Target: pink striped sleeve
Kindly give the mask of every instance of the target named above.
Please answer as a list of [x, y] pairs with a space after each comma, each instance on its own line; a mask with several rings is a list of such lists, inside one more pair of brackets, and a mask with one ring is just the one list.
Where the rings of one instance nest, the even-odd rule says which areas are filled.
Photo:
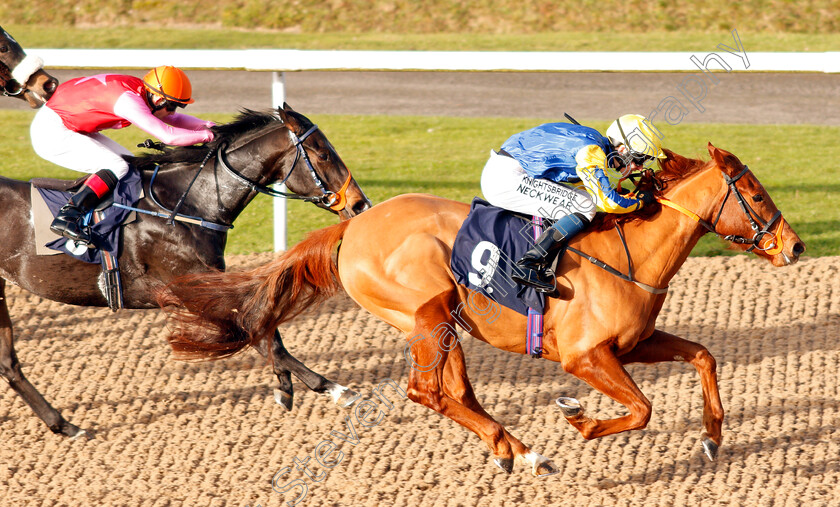
[[212, 132], [206, 129], [196, 130], [181, 128], [165, 123], [152, 114], [142, 97], [132, 92], [126, 92], [119, 97], [114, 106], [114, 113], [130, 122], [142, 130], [154, 136], [167, 145], [185, 146], [210, 141], [214, 138]]
[[165, 117], [162, 121], [172, 126], [192, 130], [208, 129], [216, 124], [211, 121], [206, 121], [187, 114], [174, 113]]

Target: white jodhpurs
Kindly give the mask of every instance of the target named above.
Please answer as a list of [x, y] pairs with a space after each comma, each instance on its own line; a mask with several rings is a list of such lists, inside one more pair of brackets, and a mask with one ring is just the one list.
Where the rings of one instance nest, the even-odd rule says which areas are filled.
[[595, 216], [597, 209], [592, 199], [585, 190], [544, 179], [536, 179], [529, 176], [514, 158], [498, 154], [491, 150], [490, 156], [483, 170], [481, 178], [481, 186], [485, 199], [492, 205], [528, 215], [552, 219], [557, 219], [572, 213], [578, 213], [590, 220]]
[[73, 170], [88, 173], [94, 173], [103, 169], [111, 170], [118, 179], [124, 178], [130, 168], [122, 155], [132, 155], [130, 151], [101, 133], [84, 134], [73, 131], [67, 128], [57, 113], [44, 106], [36, 114], [30, 128], [31, 141], [35, 152], [44, 159], [57, 165]]

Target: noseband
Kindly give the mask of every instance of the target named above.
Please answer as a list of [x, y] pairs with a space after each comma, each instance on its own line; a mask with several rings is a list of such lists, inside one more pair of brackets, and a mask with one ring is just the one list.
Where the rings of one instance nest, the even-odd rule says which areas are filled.
[[327, 190], [318, 176], [302, 143], [313, 133], [318, 130], [318, 126], [314, 125], [299, 137], [289, 128], [289, 133], [296, 150], [295, 158], [287, 175], [278, 185], [283, 185], [290, 178], [300, 159], [304, 160], [310, 176], [322, 195], [310, 197], [279, 191], [251, 180], [235, 170], [228, 164], [225, 158], [224, 151], [226, 144], [220, 145], [216, 153], [218, 164], [237, 179], [257, 192], [272, 196], [293, 199], [297, 199], [326, 206], [335, 211], [340, 211], [345, 208], [347, 200], [346, 195], [352, 176], [349, 170], [347, 178], [338, 192], [332, 192]]
[[[736, 182], [748, 172], [749, 168], [745, 165], [743, 170], [731, 179], [727, 174], [723, 174], [727, 184], [727, 192], [716, 215], [714, 222], [710, 223], [689, 210], [665, 198], [657, 198], [658, 202], [683, 214], [693, 219], [709, 231], [729, 242], [752, 245], [745, 251], [749, 252], [755, 249], [763, 251], [769, 255], [775, 255], [781, 252], [784, 247], [781, 232], [785, 222], [779, 209], [767, 223], [751, 208], [746, 199], [737, 187]], [[735, 195], [741, 209], [749, 220], [751, 227], [755, 233], [752, 238], [736, 235], [723, 235], [716, 230], [717, 225], [720, 219], [727, 201], [731, 194]], [[772, 239], [769, 245], [762, 247], [760, 244], [765, 235], [770, 235]], [[775, 233], [770, 232], [771, 227], [778, 219], [779, 223]]]
[[33, 74], [43, 68], [43, 62], [40, 58], [27, 55], [13, 70], [6, 66], [10, 71], [10, 79], [3, 81], [1, 86], [3, 91], [3, 95], [15, 97], [24, 93], [27, 89], [26, 84]]

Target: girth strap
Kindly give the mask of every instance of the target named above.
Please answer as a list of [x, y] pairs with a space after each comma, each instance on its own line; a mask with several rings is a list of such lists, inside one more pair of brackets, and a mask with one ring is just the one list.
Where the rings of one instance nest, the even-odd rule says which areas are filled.
[[[104, 292], [109, 308], [114, 312], [125, 307], [122, 290], [121, 279], [117, 256], [113, 254], [105, 249], [101, 249], [100, 252], [104, 281]], [[104, 214], [100, 211], [94, 211], [92, 214], [92, 221], [97, 222], [102, 220]]]
[[[544, 331], [544, 314], [541, 312], [530, 307], [528, 309], [528, 320], [526, 334], [526, 352], [531, 357], [536, 359], [542, 357], [543, 350], [542, 346]], [[532, 222], [533, 226], [532, 232], [535, 242], [540, 237], [543, 232], [543, 218], [538, 216], [533, 216]]]

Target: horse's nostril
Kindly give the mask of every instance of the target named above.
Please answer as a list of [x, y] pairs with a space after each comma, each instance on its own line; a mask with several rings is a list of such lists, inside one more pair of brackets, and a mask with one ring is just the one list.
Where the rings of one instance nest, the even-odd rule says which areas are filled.
[[353, 210], [355, 216], [371, 208], [371, 203], [367, 200], [360, 200], [355, 203], [352, 207], [352, 212]]
[[803, 243], [799, 242], [798, 242], [793, 246], [792, 250], [794, 255], [799, 256], [805, 251], [805, 247]]
[[48, 93], [53, 93], [56, 89], [58, 85], [58, 81], [56, 79], [52, 79], [48, 81], [47, 81], [44, 86], [44, 90]]

